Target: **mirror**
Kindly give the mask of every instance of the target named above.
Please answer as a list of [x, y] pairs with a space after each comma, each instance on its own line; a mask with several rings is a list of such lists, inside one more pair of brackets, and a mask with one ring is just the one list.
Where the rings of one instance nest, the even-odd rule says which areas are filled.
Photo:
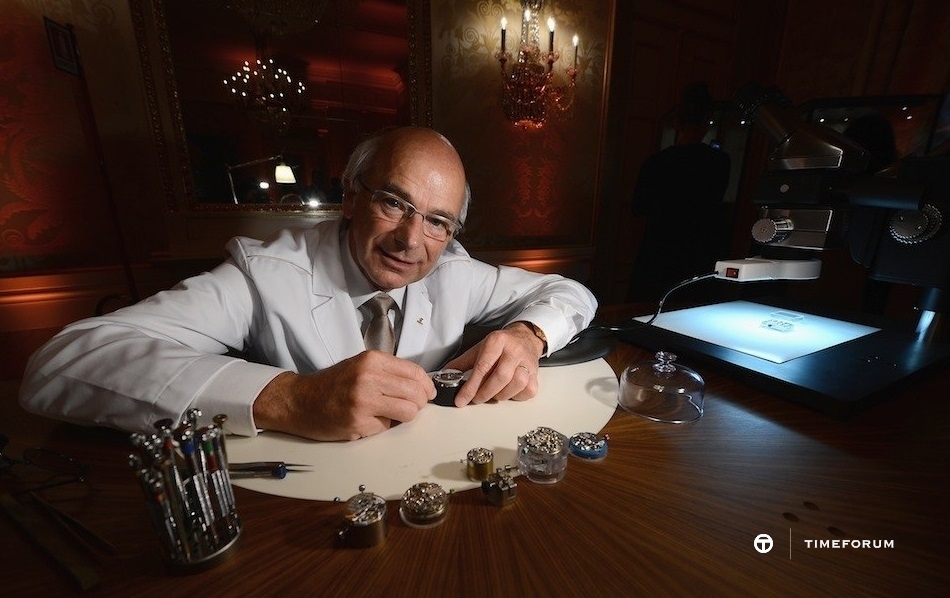
[[[146, 77], [150, 115], [162, 164], [170, 211], [338, 211], [342, 196], [341, 175], [350, 151], [365, 135], [386, 126], [406, 124], [430, 125], [429, 94], [430, 66], [428, 0], [307, 0], [272, 3], [255, 0], [131, 0], [130, 5]], [[303, 84], [303, 93], [281, 103], [288, 111], [236, 102], [245, 88], [232, 77], [240, 74], [247, 60], [250, 71], [256, 70], [256, 59], [288, 81], [289, 91]], [[289, 9], [288, 18], [265, 11]]]

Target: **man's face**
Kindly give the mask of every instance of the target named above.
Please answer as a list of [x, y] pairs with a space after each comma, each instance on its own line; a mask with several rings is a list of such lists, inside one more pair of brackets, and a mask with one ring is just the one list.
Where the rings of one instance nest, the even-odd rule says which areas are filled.
[[457, 222], [464, 200], [465, 188], [464, 171], [455, 150], [430, 131], [413, 131], [394, 136], [391, 141], [383, 144], [370, 171], [358, 182], [350, 182], [343, 203], [343, 214], [350, 219], [349, 236], [350, 249], [362, 272], [380, 290], [399, 288], [423, 278], [431, 271], [450, 239], [438, 240], [424, 234], [422, 216], [417, 214], [400, 222], [392, 222], [380, 217], [372, 204], [372, 190], [384, 189], [408, 201], [420, 212], [440, 215]]

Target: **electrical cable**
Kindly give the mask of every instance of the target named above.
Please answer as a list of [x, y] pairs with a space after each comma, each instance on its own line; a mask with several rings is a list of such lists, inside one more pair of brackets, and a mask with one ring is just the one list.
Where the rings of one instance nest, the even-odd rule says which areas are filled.
[[685, 286], [704, 280], [716, 277], [718, 273], [714, 271], [686, 279], [678, 283], [666, 291], [659, 300], [656, 310], [648, 320], [644, 321], [638, 320], [638, 316], [632, 317], [625, 321], [615, 325], [596, 325], [590, 326], [579, 332], [568, 341], [567, 345], [572, 344], [586, 334], [593, 331], [622, 332], [646, 325], [650, 325], [661, 313], [664, 305], [669, 296], [675, 291]]

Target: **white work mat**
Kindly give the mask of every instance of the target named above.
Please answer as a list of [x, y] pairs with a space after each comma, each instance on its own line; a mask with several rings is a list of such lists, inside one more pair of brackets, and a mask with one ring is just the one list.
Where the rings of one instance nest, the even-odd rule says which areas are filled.
[[466, 455], [471, 448], [484, 447], [494, 451], [494, 468], [517, 464], [517, 437], [539, 426], [550, 427], [569, 437], [580, 432], [600, 432], [616, 410], [618, 385], [617, 377], [603, 358], [584, 363], [566, 366], [539, 368], [539, 394], [528, 401], [492, 403], [458, 408], [430, 404], [421, 410], [413, 421], [400, 424], [378, 435], [349, 442], [316, 442], [280, 433], [264, 432], [253, 438], [229, 436], [226, 442], [230, 462], [271, 461], [312, 465], [312, 472], [289, 472], [284, 479], [244, 479], [232, 481], [234, 485], [265, 493], [294, 498], [330, 501], [336, 498], [344, 500], [359, 492], [360, 486], [389, 500], [399, 499], [409, 487], [419, 482], [435, 482], [448, 491], [460, 491], [481, 486], [466, 477]]

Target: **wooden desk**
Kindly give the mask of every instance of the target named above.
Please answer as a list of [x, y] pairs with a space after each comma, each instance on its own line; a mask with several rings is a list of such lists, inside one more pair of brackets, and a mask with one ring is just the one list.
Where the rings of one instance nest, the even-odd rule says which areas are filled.
[[[392, 503], [386, 542], [371, 549], [345, 549], [335, 544], [342, 511], [341, 505], [281, 498], [236, 488], [238, 510], [246, 527], [232, 558], [210, 570], [186, 576], [171, 576], [163, 567], [155, 534], [146, 517], [141, 493], [125, 461], [130, 448], [125, 434], [65, 425], [24, 414], [15, 403], [16, 382], [2, 385], [0, 428], [11, 437], [10, 454], [32, 445], [63, 451], [91, 465], [87, 494], [62, 500], [51, 490], [47, 498], [109, 539], [122, 555], [99, 566], [101, 580], [93, 595], [261, 594], [266, 595], [433, 596], [792, 595], [936, 595], [946, 592], [950, 517], [948, 402], [945, 398], [950, 374], [943, 372], [908, 387], [888, 401], [844, 424], [746, 387], [711, 370], [700, 369], [707, 382], [706, 413], [694, 426], [657, 424], [619, 411], [608, 424], [609, 452], [605, 461], [593, 464], [572, 458], [564, 481], [545, 487], [520, 478], [515, 502], [501, 509], [487, 503], [478, 489], [453, 495], [448, 520], [434, 529], [413, 529], [402, 524]], [[0, 581], [8, 595], [53, 595], [71, 591], [70, 581], [5, 517], [0, 514]], [[808, 548], [805, 541], [893, 541], [892, 548]], [[649, 355], [633, 346], [619, 345], [608, 359], [616, 371]], [[770, 534], [775, 546], [767, 555], [754, 550], [757, 535]]]

